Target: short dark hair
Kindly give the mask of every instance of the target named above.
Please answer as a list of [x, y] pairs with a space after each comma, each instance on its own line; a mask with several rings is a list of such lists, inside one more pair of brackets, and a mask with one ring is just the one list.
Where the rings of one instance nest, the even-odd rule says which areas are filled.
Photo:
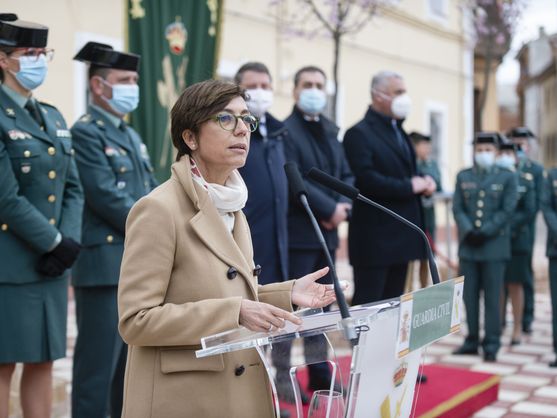
[[[14, 47], [4, 46], [0, 46], [0, 52], [4, 52], [5, 54], [9, 56], [10, 54], [16, 50], [16, 48]], [[4, 82], [4, 74], [3, 69], [0, 68], [0, 82]]]
[[266, 65], [260, 62], [247, 62], [240, 67], [236, 73], [234, 77], [234, 82], [239, 85], [242, 81], [243, 74], [248, 71], [251, 71], [259, 73], [263, 73], [268, 75], [270, 80], [272, 81], [272, 78], [268, 68]]
[[107, 76], [111, 69], [112, 68], [103, 67], [96, 65], [91, 65], [89, 66], [88, 75], [88, 79], [90, 79], [95, 76], [98, 76], [104, 79], [106, 79]]
[[300, 80], [301, 74], [305, 72], [318, 72], [322, 74], [326, 81], [327, 79], [325, 72], [320, 68], [319, 67], [310, 65], [311, 66], [307, 66], [303, 67], [297, 71], [294, 77], [294, 87], [297, 87]]
[[171, 111], [171, 135], [173, 144], [177, 151], [176, 162], [185, 154], [191, 155], [191, 150], [183, 139], [182, 135], [186, 130], [190, 130], [194, 135], [198, 135], [201, 124], [220, 111], [224, 109], [231, 100], [237, 97], [241, 97], [246, 100], [245, 91], [236, 84], [230, 82], [219, 80], [208, 80], [196, 83], [186, 88], [182, 93], [174, 105]]

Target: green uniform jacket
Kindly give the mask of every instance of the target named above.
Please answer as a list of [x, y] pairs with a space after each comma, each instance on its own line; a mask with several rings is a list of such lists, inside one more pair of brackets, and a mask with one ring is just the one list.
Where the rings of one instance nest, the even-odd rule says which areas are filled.
[[[486, 172], [474, 167], [458, 172], [453, 201], [453, 214], [458, 228], [459, 240], [459, 257], [464, 260], [477, 261], [506, 261], [511, 257], [510, 226], [511, 217], [517, 203], [517, 175], [508, 170], [495, 167]], [[483, 245], [476, 247], [470, 246], [464, 242], [465, 236], [475, 228], [490, 237]]]
[[541, 207], [548, 229], [547, 245], [546, 250], [546, 256], [552, 258], [557, 256], [557, 168], [549, 170], [543, 184], [544, 184], [542, 192]]
[[83, 214], [82, 250], [74, 268], [72, 280], [74, 286], [93, 286], [116, 285], [118, 282], [124, 242], [125, 224], [128, 212], [137, 200], [151, 191], [157, 184], [152, 174], [153, 170], [145, 146], [136, 132], [127, 125], [123, 130], [116, 127], [108, 118], [93, 107], [89, 107], [88, 112], [75, 123], [71, 130], [74, 141], [77, 163], [85, 194], [85, 206]]
[[[39, 126], [23, 108], [18, 106], [0, 87], [0, 283], [20, 284], [48, 280], [35, 271], [39, 256], [52, 250], [58, 233], [80, 242], [83, 195], [73, 155], [71, 135], [60, 112], [53, 106], [43, 103], [37, 103], [44, 122], [44, 131]], [[68, 276], [67, 270], [61, 277]]]
[[537, 204], [535, 184], [532, 174], [527, 172], [518, 171], [518, 199], [516, 208], [511, 217], [511, 249], [513, 254], [528, 254], [531, 250], [532, 234], [531, 223], [536, 214], [538, 205]]
[[[437, 187], [436, 192], [442, 191], [441, 174], [437, 162], [432, 160], [421, 161], [417, 160], [417, 170], [418, 174], [423, 176], [428, 175], [434, 179]], [[424, 216], [424, 229], [432, 235], [432, 238], [435, 238], [435, 229], [436, 225], [435, 218], [435, 209], [433, 197], [421, 197]]]

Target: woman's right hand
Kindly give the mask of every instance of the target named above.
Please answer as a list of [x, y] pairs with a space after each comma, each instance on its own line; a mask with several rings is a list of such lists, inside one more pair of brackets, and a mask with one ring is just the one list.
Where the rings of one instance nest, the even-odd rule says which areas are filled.
[[239, 320], [240, 324], [252, 331], [259, 332], [269, 332], [277, 328], [284, 328], [286, 319], [287, 320], [297, 325], [302, 325], [302, 320], [291, 313], [270, 304], [243, 299], [241, 304]]

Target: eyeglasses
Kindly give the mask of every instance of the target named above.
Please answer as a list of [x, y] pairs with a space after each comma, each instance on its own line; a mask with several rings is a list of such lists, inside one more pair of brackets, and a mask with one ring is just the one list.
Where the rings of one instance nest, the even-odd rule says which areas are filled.
[[54, 49], [48, 48], [27, 48], [23, 50], [23, 53], [18, 57], [14, 57], [10, 56], [11, 59], [18, 60], [23, 56], [27, 57], [32, 61], [38, 61], [40, 56], [44, 55], [47, 63], [53, 60], [54, 54]]
[[237, 127], [238, 120], [241, 120], [250, 131], [250, 132], [254, 132], [257, 128], [259, 122], [257, 118], [251, 114], [235, 115], [227, 111], [223, 111], [208, 119], [218, 122], [221, 128], [227, 131], [235, 131]]

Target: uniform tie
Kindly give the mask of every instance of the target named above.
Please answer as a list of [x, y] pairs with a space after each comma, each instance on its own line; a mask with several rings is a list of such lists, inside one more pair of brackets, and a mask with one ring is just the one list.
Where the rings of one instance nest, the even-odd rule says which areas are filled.
[[43, 125], [43, 120], [41, 116], [40, 112], [36, 104], [33, 100], [29, 99], [25, 105], [24, 107], [28, 112], [30, 115], [42, 129]]
[[397, 139], [397, 142], [402, 151], [405, 158], [409, 158], [410, 154], [408, 147], [408, 146], [402, 135], [395, 119], [392, 119], [392, 126], [395, 132], [395, 135]]

